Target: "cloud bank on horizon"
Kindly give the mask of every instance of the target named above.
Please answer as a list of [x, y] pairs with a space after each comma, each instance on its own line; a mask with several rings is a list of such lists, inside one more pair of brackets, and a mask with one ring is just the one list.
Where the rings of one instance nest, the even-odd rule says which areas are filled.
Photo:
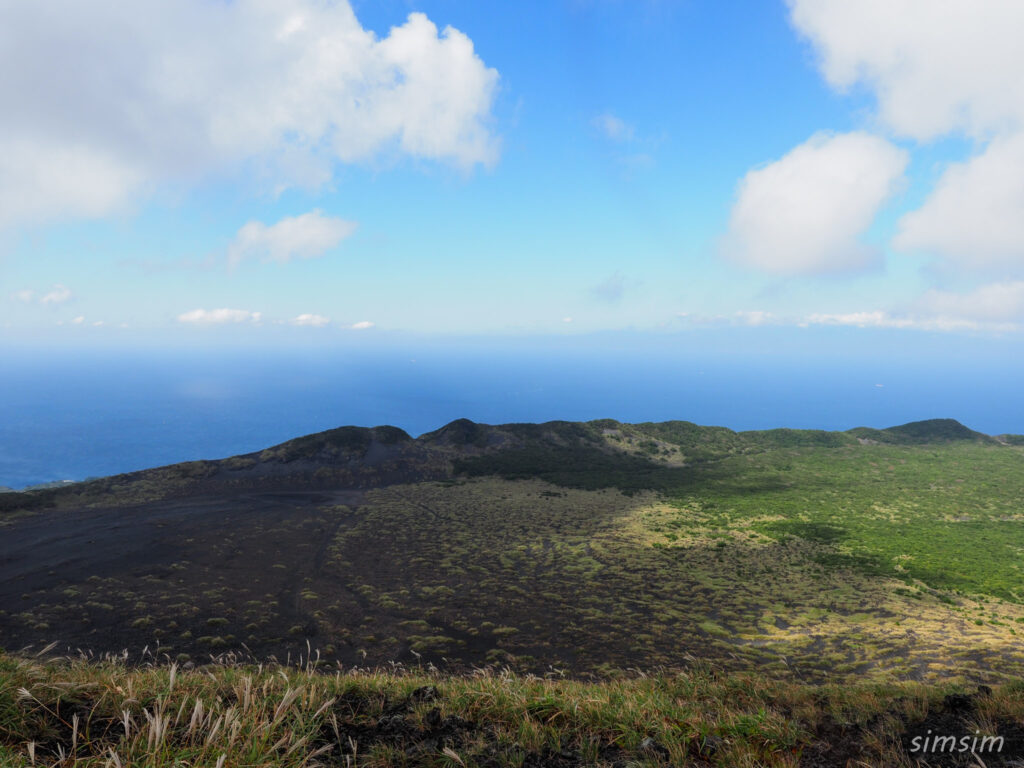
[[[161, 0], [144, 6], [48, 0], [35, 3], [5, 2], [0, 32], [0, 229], [8, 244], [0, 255], [0, 319], [10, 327], [121, 328], [125, 321], [93, 326], [78, 318], [120, 311], [142, 327], [366, 329], [570, 333], [601, 329], [790, 325], [1010, 333], [1024, 328], [1024, 84], [1024, 49], [1017, 42], [1024, 6], [995, 0], [779, 0], [784, 33], [830, 94], [795, 98], [848, 103], [846, 117], [829, 124], [801, 110], [803, 134], [784, 149], [753, 134], [733, 153], [761, 160], [725, 180], [732, 197], [702, 192], [709, 181], [670, 170], [695, 152], [672, 138], [704, 120], [714, 144], [714, 110], [686, 100], [689, 84], [656, 93], [633, 87], [586, 100], [553, 46], [514, 37], [525, 33], [498, 10], [461, 11], [465, 23], [440, 25], [428, 1], [372, 30], [346, 0], [240, 0], [230, 3]], [[692, 242], [672, 223], [652, 226], [653, 200], [669, 200], [689, 194], [703, 237]], [[207, 270], [202, 278], [126, 277], [123, 265], [168, 251], [185, 252], [180, 272]], [[617, 195], [597, 196], [573, 162], [584, 142], [610, 161]], [[115, 239], [119, 228], [138, 227], [137, 254], [78, 256], [83, 232]], [[145, 228], [162, 210], [196, 226], [166, 242]], [[626, 69], [650, 54], [641, 43], [601, 49], [610, 67]], [[575, 9], [548, 13], [593, 14], [601, 33], [614, 34], [628, 10]], [[710, 65], [682, 75], [714, 90], [717, 71]], [[684, 31], [709, 20], [682, 12], [671, 21]], [[109, 296], [146, 296], [155, 300], [120, 308]], [[739, 55], [738, 69], [753, 79], [759, 62]], [[497, 218], [523, 224], [514, 231], [484, 226]], [[525, 292], [543, 269], [549, 285]], [[582, 58], [585, 45], [555, 37]], [[74, 260], [93, 259], [97, 267], [86, 273]], [[480, 286], [494, 286], [490, 300], [479, 299]], [[41, 236], [59, 244], [39, 250]]]

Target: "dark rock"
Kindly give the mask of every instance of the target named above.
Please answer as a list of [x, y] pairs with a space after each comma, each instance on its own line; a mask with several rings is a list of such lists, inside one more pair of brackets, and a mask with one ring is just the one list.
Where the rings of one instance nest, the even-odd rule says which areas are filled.
[[399, 714], [382, 717], [378, 722], [378, 726], [382, 731], [394, 733], [406, 730], [407, 724], [405, 717]]
[[723, 740], [719, 737], [713, 735], [709, 735], [704, 738], [699, 746], [699, 753], [706, 756], [711, 756], [717, 753], [724, 745]]
[[975, 703], [972, 696], [966, 694], [954, 693], [946, 696], [943, 701], [943, 706], [946, 711], [954, 713], [966, 713], [974, 711], [975, 707]]
[[437, 700], [438, 696], [437, 690], [435, 686], [423, 686], [417, 688], [410, 694], [409, 698], [411, 703], [431, 702]]
[[444, 718], [440, 726], [445, 730], [450, 732], [466, 730], [473, 730], [474, 724], [456, 715], [451, 715]]
[[640, 750], [646, 752], [658, 755], [666, 758], [669, 754], [668, 749], [663, 746], [652, 737], [645, 737], [639, 745]]

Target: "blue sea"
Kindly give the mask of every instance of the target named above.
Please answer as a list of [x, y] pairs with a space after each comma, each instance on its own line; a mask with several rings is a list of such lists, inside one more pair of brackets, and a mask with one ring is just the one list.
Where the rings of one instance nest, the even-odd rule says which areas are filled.
[[742, 354], [718, 352], [712, 343], [698, 348], [665, 341], [644, 345], [622, 338], [603, 342], [487, 345], [390, 344], [381, 348], [203, 351], [185, 349], [36, 352], [22, 348], [5, 353], [0, 391], [0, 486], [18, 487], [58, 480], [76, 480], [199, 458], [216, 458], [252, 451], [301, 435], [345, 425], [396, 425], [416, 436], [460, 417], [490, 423], [609, 418], [630, 422], [678, 419], [742, 430], [780, 427], [842, 429], [861, 425], [883, 427], [926, 418], [951, 417], [985, 433], [1024, 433], [1024, 409], [1021, 405], [1024, 366], [1003, 356], [974, 354], [969, 343], [950, 356], [942, 356], [941, 341], [927, 355], [919, 350], [876, 360], [866, 348], [849, 357], [828, 350], [760, 349], [755, 340]]

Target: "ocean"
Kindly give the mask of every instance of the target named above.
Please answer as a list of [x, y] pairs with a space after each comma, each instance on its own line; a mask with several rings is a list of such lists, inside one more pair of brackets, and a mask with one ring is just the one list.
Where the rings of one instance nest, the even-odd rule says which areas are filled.
[[263, 352], [253, 348], [224, 352], [185, 350], [101, 351], [40, 354], [22, 350], [5, 355], [0, 392], [0, 485], [16, 488], [49, 481], [77, 480], [199, 458], [217, 458], [256, 450], [301, 435], [345, 425], [396, 425], [416, 436], [460, 417], [488, 423], [611, 418], [626, 422], [684, 420], [736, 429], [885, 427], [920, 419], [950, 417], [985, 433], [1024, 433], [1024, 410], [1019, 403], [1024, 371], [1019, 363], [996, 359], [937, 367], [918, 360], [791, 356], [780, 354], [721, 355], [707, 349], [672, 353], [631, 346], [508, 345], [498, 350], [481, 344], [461, 346], [407, 345], [376, 348]]

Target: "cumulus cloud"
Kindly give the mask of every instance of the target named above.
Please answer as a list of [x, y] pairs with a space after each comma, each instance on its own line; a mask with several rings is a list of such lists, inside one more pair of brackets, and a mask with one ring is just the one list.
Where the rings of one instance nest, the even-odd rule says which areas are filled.
[[622, 142], [626, 142], [630, 141], [634, 138], [635, 132], [634, 127], [620, 118], [610, 113], [605, 113], [595, 117], [592, 121], [592, 125], [596, 128], [607, 138], [613, 141]]
[[1020, 45], [1019, 30], [1024, 27], [1024, 4], [1000, 0], [860, 0], [789, 0], [792, 23], [815, 47], [825, 79], [838, 90], [863, 85], [876, 95], [880, 123], [897, 134], [925, 141], [952, 134], [966, 136], [988, 146], [965, 162], [950, 164], [921, 208], [904, 216], [892, 245], [900, 249], [922, 251], [940, 257], [947, 265], [962, 269], [1024, 271], [1024, 225], [1020, 213], [1024, 199], [1024, 79], [1016, 75], [1024, 69], [1024, 46]]
[[952, 164], [945, 170], [931, 194], [920, 208], [902, 217], [893, 245], [899, 249], [918, 250], [939, 255], [955, 266], [973, 269], [1024, 272], [1024, 133], [993, 140], [983, 152], [965, 162]]
[[375, 326], [375, 323], [368, 321], [358, 321], [360, 322], [353, 323], [350, 327], [350, 329], [355, 330], [364, 330], [372, 328]]
[[[12, 123], [6, 120], [0, 130], [0, 228], [52, 218], [69, 217], [99, 217], [124, 207], [134, 191], [141, 191], [145, 175], [142, 170], [131, 166], [128, 159], [96, 147], [66, 145], [44, 141], [42, 137], [28, 138], [11, 135]], [[0, 78], [0, 100], [5, 97], [3, 83], [11, 78]], [[3, 59], [4, 46], [0, 44], [0, 63]]]
[[319, 208], [307, 213], [293, 217], [287, 217], [270, 226], [258, 221], [250, 221], [241, 228], [228, 249], [229, 263], [235, 265], [247, 258], [255, 257], [267, 261], [287, 262], [295, 258], [314, 258], [322, 255], [353, 233], [357, 227], [357, 223], [323, 215]]
[[55, 285], [52, 289], [40, 298], [40, 303], [45, 305], [60, 304], [69, 300], [72, 296], [72, 292], [66, 286], [60, 285]]
[[261, 313], [244, 310], [224, 308], [218, 309], [197, 309], [178, 315], [178, 322], [188, 324], [204, 325], [247, 322], [258, 323], [261, 318]]
[[1024, 4], [1002, 0], [820, 0], [789, 0], [792, 24], [811, 42], [818, 54], [823, 75], [831, 85], [842, 90], [861, 83], [873, 90], [877, 97], [880, 118], [897, 133], [925, 141], [956, 130], [977, 137], [1024, 127], [1024, 80], [1016, 75], [1024, 69], [1024, 46], [1020, 45], [1019, 32], [1024, 26]]
[[23, 289], [13, 293], [12, 296], [19, 301], [26, 303], [31, 303], [34, 299], [35, 295], [35, 291], [28, 289]]
[[299, 315], [291, 320], [290, 324], [298, 326], [323, 327], [330, 323], [330, 318], [317, 314], [305, 313]]
[[361, 26], [347, 0], [240, 0], [226, 4], [196, 0], [162, 0], [141, 4], [100, 1], [53, 0], [45, 3], [14, 3], [6, 7], [0, 37], [0, 100], [5, 109], [0, 130], [0, 227], [66, 216], [97, 217], [119, 210], [158, 185], [242, 172], [252, 172], [275, 188], [321, 185], [332, 178], [335, 164], [404, 156], [451, 163], [464, 169], [496, 163], [499, 143], [489, 124], [499, 74], [484, 64], [467, 35], [450, 27], [440, 30], [423, 13], [414, 13], [382, 39]]
[[908, 159], [906, 152], [881, 138], [861, 132], [842, 134], [818, 133], [777, 161], [749, 172], [740, 183], [723, 246], [724, 253], [737, 262], [769, 272], [796, 275], [845, 271], [866, 267], [877, 255], [858, 238], [869, 227], [882, 204], [899, 187]]

